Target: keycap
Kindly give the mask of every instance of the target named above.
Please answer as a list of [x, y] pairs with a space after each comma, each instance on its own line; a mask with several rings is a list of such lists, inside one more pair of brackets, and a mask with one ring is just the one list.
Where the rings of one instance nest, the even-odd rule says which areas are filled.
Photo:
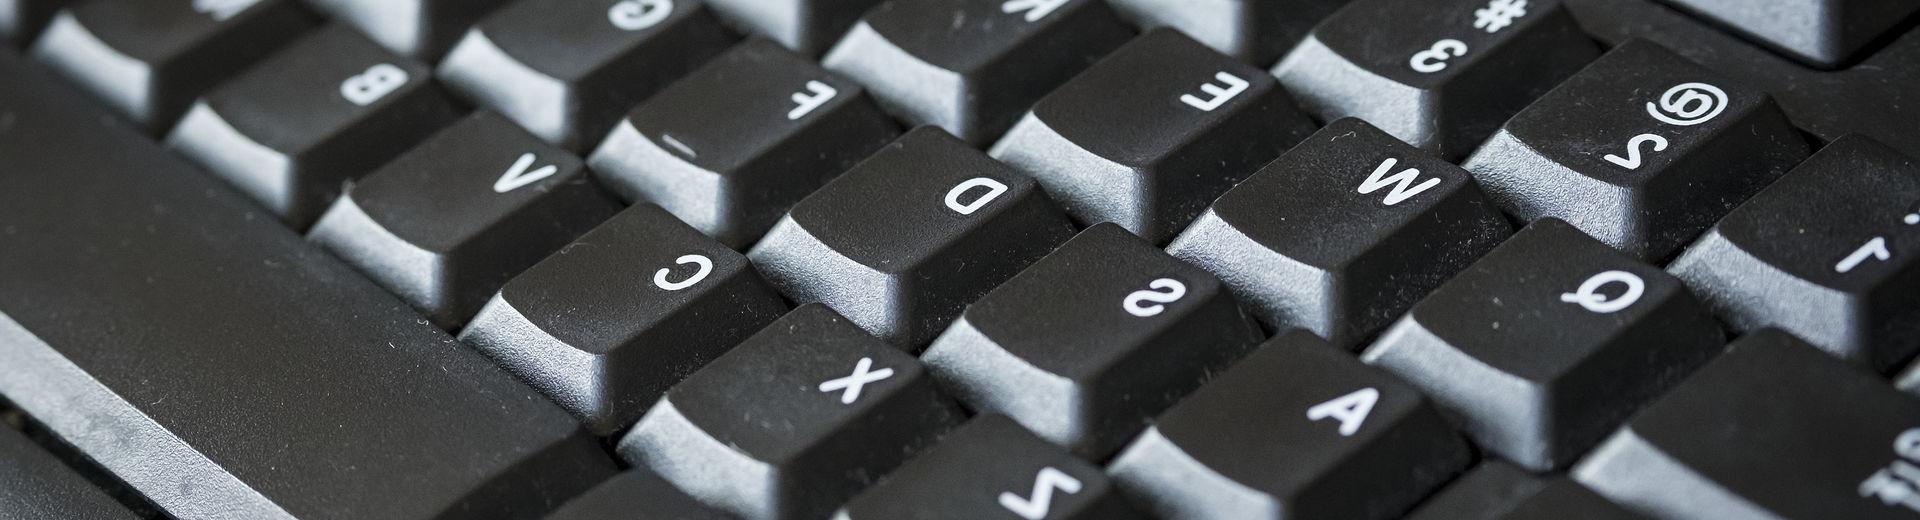
[[46, 452], [21, 433], [0, 424], [0, 516], [12, 520], [117, 519], [131, 520], [138, 517], [50, 454]]
[[1324, 121], [1357, 116], [1420, 148], [1434, 151], [1450, 161], [1463, 157], [1529, 103], [1597, 57], [1598, 50], [1579, 29], [1558, 0], [1448, 0], [1411, 4], [1394, 0], [1355, 0], [1324, 20], [1272, 70], [1308, 113]]
[[1072, 225], [1032, 180], [937, 128], [923, 127], [910, 131], [798, 203], [746, 254], [756, 268], [788, 297], [799, 303], [824, 303], [883, 340], [916, 352], [944, 329], [973, 301], [1074, 236]]
[[1786, 0], [1764, 3], [1756, 3], [1737, 0], [1668, 0], [1674, 7], [1714, 21], [1743, 36], [1811, 66], [1826, 69], [1838, 68], [1856, 57], [1874, 42], [1920, 10], [1920, 3], [1909, 0], [1878, 1], [1858, 0]]
[[154, 135], [168, 130], [200, 94], [279, 49], [316, 25], [312, 16], [292, 0], [89, 0], [78, 3], [57, 15], [32, 50], [32, 55]]
[[1316, 129], [1270, 76], [1209, 49], [1175, 31], [1163, 29], [1140, 36], [1045, 97], [990, 150], [990, 155], [1029, 173], [1080, 223], [1115, 222], [1155, 243], [1165, 243], [1194, 219], [1211, 201]]
[[916, 456], [841, 508], [833, 517], [839, 520], [915, 518], [923, 520], [1006, 519], [1126, 519], [1143, 517], [1126, 504], [1099, 468], [1073, 456], [1000, 414], [980, 415], [940, 439], [939, 443]]
[[610, 458], [565, 412], [422, 320], [402, 302], [303, 240], [263, 209], [182, 161], [38, 67], [0, 50], [0, 114], [8, 114], [0, 146], [7, 165], [0, 182], [0, 294], [0, 395], [172, 518], [495, 519], [536, 517], [615, 472]]
[[457, 108], [432, 84], [426, 67], [388, 52], [348, 28], [336, 26], [318, 30], [198, 99], [164, 140], [167, 146], [249, 196], [298, 230], [306, 228], [339, 195], [344, 181], [366, 174], [458, 118]]
[[630, 201], [652, 201], [730, 247], [744, 248], [760, 238], [794, 203], [898, 136], [899, 130], [864, 94], [859, 85], [836, 76], [769, 41], [755, 39], [739, 45], [637, 107], [621, 120], [587, 160], [602, 182]]
[[867, 334], [853, 322], [823, 305], [802, 305], [669, 390], [618, 443], [618, 454], [632, 465], [649, 467], [695, 498], [731, 514], [750, 519], [821, 517], [962, 421], [960, 410], [937, 390], [923, 367], [910, 355]]
[[1725, 336], [1713, 315], [1677, 280], [1657, 267], [1633, 260], [1558, 219], [1544, 218], [1525, 228], [1427, 296], [1362, 353], [1361, 359], [1401, 376], [1456, 417], [1476, 444], [1530, 470], [1543, 472], [1563, 468], [1603, 438], [1638, 407], [1665, 390], [1725, 346]]
[[575, 498], [545, 517], [545, 520], [725, 520], [729, 517], [702, 504], [688, 496], [657, 475], [643, 468], [634, 468], [623, 472]]
[[1644, 516], [1626, 510], [1573, 481], [1563, 477], [1555, 479], [1528, 499], [1516, 505], [1500, 518], [1518, 520], [1533, 519], [1578, 520], [1643, 520]]
[[1669, 266], [1669, 271], [1685, 282], [1737, 333], [1772, 327], [1784, 329], [1838, 357], [1883, 370], [1920, 350], [1920, 294], [1912, 289], [1920, 286], [1920, 163], [1866, 137], [1849, 137], [1833, 142], [1727, 216]]
[[727, 48], [735, 38], [725, 30], [699, 0], [521, 0], [495, 11], [466, 33], [438, 66], [437, 76], [450, 89], [481, 106], [496, 110], [545, 140], [576, 152], [583, 152], [599, 142], [627, 110]]
[[60, 8], [73, 0], [0, 0], [0, 41], [16, 44], [24, 44], [34, 41], [39, 32]]
[[972, 304], [921, 356], [937, 380], [974, 412], [1006, 414], [1048, 440], [1096, 460], [1111, 454], [1141, 430], [1147, 420], [1256, 347], [1265, 335], [1213, 275], [1178, 260], [1112, 223], [1092, 226]]
[[1404, 518], [1408, 520], [1451, 520], [1496, 519], [1548, 486], [1548, 479], [1538, 477], [1518, 467], [1498, 459], [1485, 459], [1429, 497]]
[[1657, 261], [1668, 259], [1722, 216], [1807, 157], [1808, 146], [1766, 94], [1709, 71], [1653, 43], [1636, 39], [1616, 48], [1518, 114], [1462, 164], [1507, 212], [1525, 221], [1555, 216], [1634, 256]]
[[471, 317], [506, 281], [619, 211], [619, 203], [590, 180], [579, 158], [537, 139], [496, 113], [481, 110], [419, 144], [352, 186], [319, 218], [307, 237], [376, 281], [443, 328], [454, 329]]
[[1166, 248], [1170, 254], [1215, 274], [1271, 329], [1304, 328], [1330, 340], [1335, 346], [1353, 347], [1388, 325], [1423, 296], [1507, 237], [1512, 230], [1466, 172], [1357, 119], [1342, 119], [1327, 126], [1225, 194]]
[[724, 20], [751, 33], [766, 37], [801, 54], [816, 56], [823, 52], [843, 35], [866, 11], [879, 4], [881, 0], [706, 0], [712, 9]]
[[307, 0], [316, 8], [357, 29], [379, 44], [396, 53], [429, 63], [438, 61], [469, 28], [494, 9], [507, 4], [508, 0]]
[[1908, 365], [1894, 377], [1894, 383], [1897, 388], [1910, 394], [1920, 397], [1920, 360], [1916, 360], [1915, 362]]
[[[1646, 38], [1727, 76], [1770, 93], [1796, 126], [1828, 143], [1850, 133], [1860, 133], [1896, 147], [1910, 156], [1920, 156], [1920, 127], [1911, 123], [1920, 117], [1920, 90], [1905, 87], [1920, 82], [1920, 69], [1909, 65], [1920, 59], [1920, 32], [1907, 31], [1845, 70], [1830, 71], [1812, 69], [1751, 44], [1661, 4], [1645, 0], [1566, 0], [1567, 7], [1586, 30], [1606, 45], [1617, 45], [1634, 38]], [[1783, 17], [1782, 20], [1807, 20], [1799, 17]], [[1767, 5], [1797, 3], [1790, 0]]]
[[1272, 63], [1306, 36], [1313, 26], [1343, 5], [1348, 0], [1220, 0], [1197, 2], [1189, 0], [1109, 0], [1109, 4], [1126, 18], [1146, 28], [1169, 27], [1176, 29], [1214, 49], [1251, 64], [1264, 65]]
[[506, 283], [459, 334], [462, 341], [481, 351], [582, 419], [595, 434], [607, 435], [632, 423], [669, 387], [787, 312], [787, 305], [750, 267], [741, 255], [705, 237], [656, 206], [643, 204], [628, 208]]
[[1470, 464], [1473, 455], [1427, 399], [1397, 378], [1364, 364], [1309, 333], [1297, 330], [1278, 336], [1159, 417], [1152, 426], [1112, 461], [1107, 470], [1122, 491], [1158, 517], [1259, 519], [1306, 518], [1380, 519], [1396, 516]]
[[1525, 520], [1529, 519], [1636, 520], [1644, 517], [1625, 510], [1566, 477], [1537, 477], [1509, 464], [1496, 460], [1486, 460], [1428, 499], [1408, 516], [1407, 520]]
[[1668, 394], [1641, 410], [1572, 471], [1573, 477], [1601, 495], [1636, 512], [1658, 518], [1910, 518], [1920, 511], [1920, 467], [1920, 402], [1895, 390], [1876, 375], [1846, 364], [1775, 328], [1748, 334]]
[[1035, 101], [1132, 37], [1132, 30], [1099, 0], [889, 0], [870, 11], [824, 56], [825, 67], [865, 85], [886, 110], [909, 126], [936, 125], [977, 146], [988, 144], [1005, 132]]

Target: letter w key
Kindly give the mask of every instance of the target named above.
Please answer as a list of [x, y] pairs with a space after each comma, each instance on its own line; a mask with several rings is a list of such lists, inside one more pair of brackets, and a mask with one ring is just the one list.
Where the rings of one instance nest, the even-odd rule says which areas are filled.
[[1081, 481], [1066, 473], [1053, 467], [1045, 467], [1038, 474], [1034, 483], [1030, 498], [1024, 498], [1009, 492], [1002, 492], [998, 497], [999, 504], [1010, 511], [1028, 520], [1040, 520], [1046, 517], [1050, 511], [1053, 500], [1053, 495], [1056, 488], [1067, 494], [1077, 494], [1082, 488]]
[[1387, 177], [1387, 174], [1397, 163], [1397, 159], [1388, 158], [1360, 185], [1357, 191], [1361, 194], [1371, 194], [1383, 188], [1393, 186], [1384, 200], [1386, 206], [1393, 206], [1440, 184], [1442, 179], [1431, 178], [1416, 185], [1420, 171], [1411, 167]]

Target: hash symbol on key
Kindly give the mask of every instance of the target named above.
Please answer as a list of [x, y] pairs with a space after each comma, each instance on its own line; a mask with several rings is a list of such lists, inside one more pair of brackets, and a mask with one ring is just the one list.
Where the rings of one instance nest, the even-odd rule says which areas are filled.
[[1474, 11], [1475, 18], [1474, 27], [1483, 29], [1488, 33], [1495, 33], [1511, 24], [1514, 19], [1526, 15], [1527, 0], [1492, 0], [1486, 7]]
[[869, 371], [872, 365], [872, 358], [864, 357], [856, 363], [852, 374], [842, 378], [833, 379], [820, 384], [818, 388], [821, 392], [843, 391], [840, 401], [844, 404], [852, 404], [858, 399], [864, 386], [890, 377], [895, 372], [890, 368], [885, 368], [875, 371]]

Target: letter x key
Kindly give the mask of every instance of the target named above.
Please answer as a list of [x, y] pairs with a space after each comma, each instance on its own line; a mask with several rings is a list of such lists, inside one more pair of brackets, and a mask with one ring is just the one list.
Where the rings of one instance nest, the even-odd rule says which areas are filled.
[[872, 364], [871, 358], [863, 357], [857, 363], [852, 374], [842, 378], [833, 379], [822, 383], [818, 387], [820, 391], [829, 393], [837, 391], [843, 391], [840, 399], [843, 404], [852, 404], [858, 399], [864, 386], [890, 377], [895, 372], [890, 368], [882, 368], [876, 371], [870, 371]]

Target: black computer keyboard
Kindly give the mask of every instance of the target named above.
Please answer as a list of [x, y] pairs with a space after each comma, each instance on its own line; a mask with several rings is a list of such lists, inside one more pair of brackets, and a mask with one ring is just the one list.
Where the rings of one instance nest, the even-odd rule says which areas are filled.
[[1920, 519], [1920, 80], [1920, 0], [0, 0], [0, 519], [1125, 519]]

